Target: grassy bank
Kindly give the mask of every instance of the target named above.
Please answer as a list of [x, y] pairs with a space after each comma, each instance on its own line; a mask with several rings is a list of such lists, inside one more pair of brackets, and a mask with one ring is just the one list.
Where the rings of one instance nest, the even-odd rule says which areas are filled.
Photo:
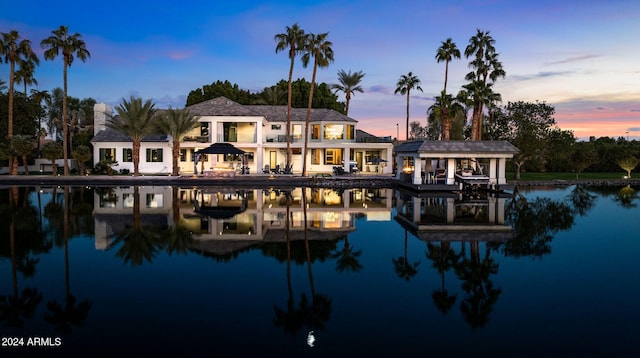
[[[576, 173], [562, 173], [540, 172], [522, 172], [520, 180], [523, 181], [542, 181], [565, 180], [576, 180]], [[626, 173], [622, 172], [588, 172], [580, 174], [578, 180], [601, 180], [624, 179]], [[506, 173], [507, 181], [512, 182], [519, 182], [515, 178], [515, 173], [513, 172]], [[634, 173], [632, 171], [632, 178], [636, 177], [640, 178], [640, 174]]]

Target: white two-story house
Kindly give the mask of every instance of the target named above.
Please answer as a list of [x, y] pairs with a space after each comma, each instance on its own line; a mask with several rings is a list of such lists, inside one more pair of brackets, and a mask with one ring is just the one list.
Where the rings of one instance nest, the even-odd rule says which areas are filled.
[[[286, 162], [286, 146], [287, 106], [241, 105], [222, 96], [187, 107], [191, 114], [199, 117], [200, 125], [181, 138], [180, 174], [189, 174], [202, 167], [206, 170], [215, 166], [226, 166], [239, 167], [243, 158], [251, 173], [262, 173], [266, 165], [274, 169], [278, 164], [283, 169]], [[357, 129], [357, 121], [334, 110], [322, 109], [312, 109], [308, 133], [307, 171], [310, 176], [316, 173], [331, 173], [334, 166], [342, 166], [347, 172], [353, 165], [362, 173], [392, 173], [393, 147], [390, 138], [379, 138]], [[111, 114], [111, 108], [104, 104], [96, 104], [94, 121], [95, 135], [92, 141], [94, 148], [94, 162], [98, 161], [108, 154], [119, 163], [118, 169], [124, 168], [132, 170], [134, 164], [130, 161], [131, 141], [107, 128], [105, 124]], [[141, 149], [140, 170], [143, 174], [171, 173], [171, 137], [157, 135], [144, 138]], [[306, 108], [293, 108], [290, 127], [293, 172], [298, 174], [302, 171]], [[195, 152], [214, 143], [229, 143], [245, 152], [244, 158], [233, 155], [210, 154], [204, 157], [204, 163], [200, 162], [194, 165]]]

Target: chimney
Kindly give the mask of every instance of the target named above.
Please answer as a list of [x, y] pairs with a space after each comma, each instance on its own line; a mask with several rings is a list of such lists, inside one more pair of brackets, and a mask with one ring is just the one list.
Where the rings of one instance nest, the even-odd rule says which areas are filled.
[[112, 107], [102, 102], [94, 105], [94, 136], [102, 130], [106, 130], [106, 123], [111, 119], [113, 115], [113, 111]]

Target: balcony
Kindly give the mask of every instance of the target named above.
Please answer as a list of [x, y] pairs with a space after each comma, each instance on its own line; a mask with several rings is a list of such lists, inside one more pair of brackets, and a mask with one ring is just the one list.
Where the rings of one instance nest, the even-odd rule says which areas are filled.
[[206, 143], [210, 142], [210, 140], [208, 136], [185, 136], [184, 138], [183, 136], [182, 142], [191, 142]]

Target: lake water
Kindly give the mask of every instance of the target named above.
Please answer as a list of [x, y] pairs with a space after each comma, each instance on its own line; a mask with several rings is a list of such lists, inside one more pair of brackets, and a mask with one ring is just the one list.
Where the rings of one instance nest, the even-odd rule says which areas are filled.
[[640, 229], [639, 188], [586, 188], [572, 186], [521, 191], [513, 197], [470, 196], [429, 194], [418, 197], [391, 189], [264, 189], [141, 187], [28, 187], [0, 188], [0, 355], [57, 354], [81, 353], [85, 355], [140, 353], [212, 357], [381, 357], [401, 355], [439, 357], [485, 356], [500, 357], [628, 357], [640, 355]]

